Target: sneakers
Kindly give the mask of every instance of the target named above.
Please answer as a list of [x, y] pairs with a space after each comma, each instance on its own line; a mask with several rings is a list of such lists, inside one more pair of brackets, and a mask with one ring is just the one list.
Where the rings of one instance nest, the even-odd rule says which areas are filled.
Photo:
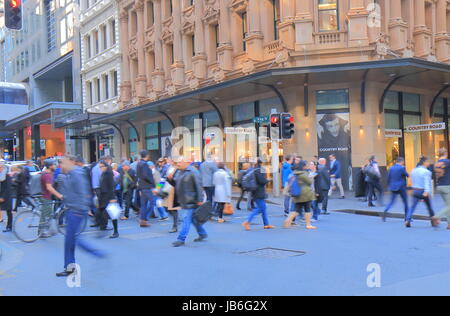
[[250, 225], [248, 222], [245, 222], [241, 225], [245, 228], [246, 231], [250, 231], [251, 230]]
[[221, 223], [225, 223], [225, 220], [223, 219], [218, 219], [218, 221], [216, 222]]
[[194, 239], [194, 242], [200, 242], [204, 241], [209, 237], [207, 236], [199, 236], [198, 238]]
[[150, 227], [150, 224], [146, 221], [141, 220], [140, 223], [140, 227], [142, 228], [146, 228]]
[[271, 225], [268, 225], [264, 226], [264, 229], [274, 229], [275, 227]]
[[174, 248], [175, 247], [180, 247], [185, 245], [185, 242], [181, 241], [177, 241], [172, 244]]
[[318, 228], [314, 226], [306, 226], [306, 229], [309, 230], [315, 230]]
[[165, 217], [158, 220], [160, 222], [168, 221], [170, 219], [167, 217]]
[[434, 216], [431, 220], [431, 223], [432, 227], [439, 227], [439, 226], [441, 222], [439, 218], [435, 217]]

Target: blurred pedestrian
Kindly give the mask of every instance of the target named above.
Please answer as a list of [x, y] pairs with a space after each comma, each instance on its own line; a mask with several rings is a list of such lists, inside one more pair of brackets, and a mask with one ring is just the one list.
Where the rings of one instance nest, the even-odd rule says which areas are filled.
[[242, 169], [239, 171], [238, 176], [237, 182], [238, 186], [240, 189], [240, 197], [239, 197], [237, 202], [236, 207], [237, 210], [241, 210], [240, 205], [245, 195], [247, 194], [247, 210], [249, 211], [253, 210], [254, 207], [252, 198], [251, 193], [253, 192], [247, 190], [243, 187], [242, 182], [243, 178], [247, 172], [250, 168], [250, 163], [243, 163], [242, 165]]
[[[110, 203], [117, 203], [117, 199], [115, 193], [115, 186], [114, 175], [111, 166], [104, 161], [100, 161], [99, 166], [102, 172], [100, 180], [100, 192], [98, 200], [99, 208], [97, 214], [97, 222], [99, 225], [100, 231], [104, 232], [108, 231], [107, 224], [108, 226], [108, 213], [106, 209]], [[112, 239], [119, 238], [118, 226], [118, 222], [117, 218], [112, 220], [113, 226], [113, 234], [109, 237]]]
[[410, 229], [413, 217], [413, 216], [417, 206], [420, 201], [424, 201], [427, 207], [431, 220], [431, 225], [435, 227], [439, 226], [440, 220], [435, 215], [432, 205], [431, 201], [432, 195], [432, 172], [428, 169], [430, 165], [430, 160], [426, 157], [421, 157], [421, 158], [416, 168], [412, 171], [411, 175], [413, 192], [413, 203], [407, 215], [406, 220], [405, 226]]
[[[383, 189], [381, 185], [381, 173], [377, 162], [376, 161], [375, 156], [371, 156], [368, 161], [366, 165], [363, 170], [365, 175], [365, 180], [368, 185], [368, 207], [376, 207], [373, 203], [374, 196], [379, 200], [379, 204], [382, 205], [383, 203]], [[376, 196], [376, 191], [380, 192], [379, 193], [379, 197]]]
[[213, 179], [214, 173], [218, 170], [216, 162], [212, 159], [211, 155], [208, 155], [207, 160], [201, 164], [199, 169], [201, 176], [202, 185], [207, 197], [207, 201], [213, 203], [214, 190]]
[[225, 164], [222, 162], [217, 164], [218, 170], [214, 173], [213, 178], [213, 184], [215, 189], [214, 196], [214, 201], [217, 205], [218, 223], [224, 223], [225, 221], [223, 217], [226, 204], [230, 204], [232, 197], [232, 184], [233, 180], [230, 174], [227, 170]]
[[83, 222], [87, 221], [88, 213], [91, 207], [92, 201], [92, 195], [91, 186], [82, 167], [76, 165], [76, 157], [67, 157], [62, 160], [62, 167], [68, 176], [65, 179], [65, 186], [71, 188], [64, 197], [64, 202], [67, 209], [65, 215], [66, 222], [65, 247], [64, 271], [55, 275], [58, 277], [68, 277], [76, 271], [75, 248], [77, 246], [89, 253], [100, 258], [106, 255], [101, 251], [96, 249], [82, 239], [79, 233]]
[[301, 195], [293, 198], [296, 206], [295, 211], [290, 213], [289, 216], [284, 223], [284, 227], [287, 228], [291, 227], [292, 221], [299, 215], [304, 211], [304, 215], [306, 224], [306, 229], [312, 230], [317, 228], [311, 225], [312, 213], [312, 203], [315, 199], [313, 190], [311, 188], [313, 181], [309, 176], [308, 169], [308, 163], [305, 161], [301, 161], [296, 167], [293, 173], [300, 188], [301, 188]]
[[[325, 158], [321, 158], [318, 160], [317, 175], [315, 182], [316, 186], [317, 202], [317, 207], [321, 206], [321, 213], [324, 215], [329, 215], [328, 208], [328, 203], [329, 191], [331, 187], [331, 179], [329, 169], [327, 165], [327, 161]], [[314, 219], [318, 220], [318, 215], [314, 215]]]
[[195, 227], [199, 236], [193, 242], [200, 242], [207, 239], [208, 235], [202, 224], [197, 222], [194, 217], [194, 211], [203, 204], [203, 190], [201, 184], [200, 176], [197, 171], [192, 165], [191, 159], [185, 158], [183, 156], [177, 164], [179, 171], [179, 173], [175, 179], [174, 178], [177, 198], [182, 210], [185, 214], [183, 222], [183, 226], [176, 242], [172, 243], [174, 247], [179, 247], [185, 245], [185, 241], [189, 233], [191, 225]]
[[7, 214], [7, 222], [6, 229], [2, 232], [11, 232], [12, 230], [13, 215], [12, 212], [12, 197], [11, 199], [12, 191], [11, 193], [12, 187], [12, 182], [11, 177], [8, 173], [7, 167], [5, 166], [4, 162], [0, 162], [0, 213], [5, 210]]
[[59, 200], [63, 200], [63, 195], [55, 190], [53, 181], [54, 177], [54, 172], [56, 169], [56, 161], [53, 159], [45, 159], [44, 164], [45, 168], [41, 176], [41, 181], [42, 197], [40, 198], [41, 208], [41, 214], [39, 231], [43, 233], [40, 234], [41, 238], [47, 238], [51, 236], [49, 222], [52, 216], [53, 209], [54, 205], [52, 198], [54, 197]]
[[131, 163], [129, 161], [125, 161], [122, 163], [120, 183], [121, 182], [124, 204], [125, 208], [124, 209], [124, 215], [120, 220], [128, 220], [130, 216], [130, 208], [132, 208], [137, 215], [139, 210], [134, 206], [133, 200], [134, 192], [137, 186], [137, 179], [136, 172], [130, 167]]
[[256, 207], [252, 212], [246, 221], [242, 224], [247, 231], [251, 230], [250, 224], [256, 215], [261, 214], [263, 219], [264, 229], [273, 229], [274, 227], [269, 222], [267, 210], [267, 206], [265, 200], [267, 198], [266, 189], [268, 182], [265, 171], [262, 170], [262, 160], [259, 159], [253, 168], [247, 172], [246, 176], [253, 176], [256, 183], [256, 190], [252, 194]]
[[138, 164], [137, 169], [138, 184], [138, 188], [141, 194], [141, 206], [140, 223], [140, 227], [145, 228], [151, 226], [148, 222], [149, 211], [149, 207], [154, 204], [154, 191], [156, 187], [152, 171], [148, 165], [148, 161], [150, 161], [150, 152], [144, 149], [141, 153], [141, 159]]
[[330, 166], [331, 187], [329, 192], [329, 196], [331, 196], [334, 190], [338, 188], [340, 193], [341, 199], [345, 199], [345, 195], [342, 183], [341, 172], [341, 165], [340, 161], [337, 160], [335, 155], [333, 154], [329, 156]]
[[391, 167], [388, 173], [388, 182], [389, 188], [391, 192], [391, 201], [384, 211], [382, 219], [386, 221], [387, 214], [394, 205], [396, 200], [397, 196], [400, 196], [403, 202], [404, 206], [405, 220], [409, 210], [408, 206], [407, 185], [407, 179], [409, 175], [405, 167], [405, 159], [401, 157], [398, 157], [395, 165]]
[[440, 157], [438, 161], [435, 166], [435, 172], [437, 180], [438, 187], [438, 191], [441, 195], [442, 199], [444, 200], [445, 206], [441, 212], [436, 216], [439, 218], [446, 218], [447, 222], [447, 229], [450, 229], [450, 161], [448, 158], [448, 153], [447, 149], [442, 148], [439, 152]]
[[[281, 175], [282, 179], [282, 187], [283, 189], [287, 186], [289, 178], [292, 173], [292, 166], [294, 162], [294, 157], [290, 155], [287, 155], [283, 164], [282, 167]], [[291, 205], [291, 197], [289, 194], [285, 194], [284, 199], [284, 212], [286, 216], [289, 214]]]

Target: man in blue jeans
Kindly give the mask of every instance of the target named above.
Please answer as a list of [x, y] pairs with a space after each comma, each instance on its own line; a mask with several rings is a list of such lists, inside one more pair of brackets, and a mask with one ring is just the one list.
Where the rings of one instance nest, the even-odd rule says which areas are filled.
[[186, 158], [181, 158], [177, 165], [179, 172], [178, 171], [175, 179], [169, 177], [168, 180], [176, 189], [176, 195], [183, 212], [185, 213], [182, 228], [177, 240], [172, 245], [175, 247], [185, 246], [185, 241], [189, 233], [191, 225], [195, 227], [199, 236], [193, 242], [200, 242], [206, 240], [208, 236], [206, 231], [202, 225], [196, 222], [194, 215], [195, 210], [203, 204], [203, 191], [199, 172], [191, 165], [191, 161]]
[[[285, 161], [282, 166], [281, 174], [282, 180], [282, 188], [284, 189], [288, 184], [289, 178], [292, 173], [293, 156], [289, 155], [285, 157]], [[284, 198], [284, 210], [285, 216], [288, 216], [291, 210], [291, 196], [287, 193]]]
[[405, 220], [409, 210], [408, 206], [407, 185], [407, 179], [409, 175], [405, 167], [405, 159], [399, 156], [395, 165], [390, 168], [388, 175], [388, 182], [389, 188], [391, 192], [391, 201], [384, 211], [382, 219], [385, 223], [387, 214], [394, 205], [397, 197], [399, 194], [404, 204], [405, 216]]
[[148, 223], [149, 209], [153, 203], [155, 197], [153, 192], [156, 187], [154, 179], [153, 174], [147, 162], [150, 160], [150, 154], [148, 150], [144, 150], [140, 152], [141, 158], [137, 166], [138, 188], [141, 193], [141, 203], [140, 226], [143, 228], [150, 227], [150, 224]]
[[68, 157], [63, 159], [62, 164], [63, 170], [68, 174], [65, 180], [65, 185], [68, 189], [64, 196], [64, 203], [68, 210], [65, 213], [66, 219], [65, 250], [64, 271], [55, 275], [58, 277], [67, 277], [76, 272], [75, 263], [75, 250], [77, 246], [89, 253], [99, 258], [106, 256], [102, 251], [96, 249], [80, 238], [79, 234], [83, 223], [87, 221], [88, 213], [92, 206], [92, 194], [88, 177], [82, 167], [75, 165], [77, 157]]

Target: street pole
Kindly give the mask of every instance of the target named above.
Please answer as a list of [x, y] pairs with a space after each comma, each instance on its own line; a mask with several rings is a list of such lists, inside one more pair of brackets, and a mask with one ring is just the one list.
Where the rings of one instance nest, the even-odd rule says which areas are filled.
[[272, 140], [272, 160], [273, 180], [273, 193], [275, 197], [279, 197], [280, 195], [280, 189], [279, 168], [279, 141], [277, 140]]

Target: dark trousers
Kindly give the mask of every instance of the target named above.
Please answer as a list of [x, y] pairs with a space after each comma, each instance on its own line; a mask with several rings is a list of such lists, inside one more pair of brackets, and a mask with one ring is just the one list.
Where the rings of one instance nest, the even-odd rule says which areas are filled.
[[322, 204], [322, 209], [323, 211], [327, 211], [328, 206], [329, 194], [329, 190], [321, 190], [319, 193], [319, 198], [318, 196], [317, 204]]
[[223, 217], [224, 210], [225, 206], [225, 203], [220, 203], [222, 202], [218, 203], [217, 204], [217, 212], [220, 219], [224, 218]]
[[65, 258], [64, 269], [71, 268], [70, 265], [75, 264], [75, 250], [76, 246], [78, 246], [87, 252], [99, 257], [101, 256], [100, 252], [96, 250], [82, 239], [79, 237], [77, 237], [78, 233], [79, 233], [82, 222], [86, 220], [86, 215], [68, 210], [66, 214], [66, 221], [65, 248]]
[[295, 207], [295, 211], [299, 214], [307, 213], [311, 213], [312, 200], [308, 202], [296, 203]]
[[131, 208], [136, 212], [138, 212], [138, 210], [134, 204], [133, 203], [134, 190], [129, 190], [124, 193], [123, 194], [123, 200], [125, 207], [124, 216], [128, 218], [129, 218], [129, 216], [130, 208]]
[[412, 221], [413, 216], [419, 202], [423, 200], [426, 204], [430, 217], [434, 217], [435, 215], [434, 211], [431, 204], [431, 200], [429, 195], [425, 197], [424, 194], [425, 190], [414, 190], [413, 197], [413, 202], [412, 206], [407, 215], [406, 221]]
[[385, 212], [387, 213], [394, 205], [398, 195], [399, 196], [400, 196], [402, 200], [404, 205], [405, 217], [405, 219], [407, 215], [409, 210], [408, 205], [408, 200], [407, 193], [405, 188], [402, 189], [398, 191], [391, 191], [391, 200], [388, 206], [386, 207]]
[[12, 210], [8, 210], [6, 211], [7, 215], [7, 224], [6, 229], [12, 229], [13, 218], [13, 214]]
[[[236, 205], [236, 209], [240, 210], [240, 205], [243, 200], [245, 194], [249, 192], [241, 188], [241, 192], [240, 197], [239, 197]], [[251, 209], [254, 209], [255, 207], [254, 201], [253, 199], [246, 204], [251, 206]], [[249, 199], [250, 197], [250, 193], [247, 195]]]
[[204, 187], [205, 192], [207, 196], [207, 201], [211, 202], [212, 204], [213, 202], [214, 192], [215, 188], [213, 187]]
[[379, 197], [378, 197], [380, 204], [382, 204], [383, 190], [380, 182], [378, 181], [374, 182], [368, 182], [368, 199], [369, 205], [373, 205], [373, 199], [376, 195], [376, 191], [380, 192], [379, 193]]
[[108, 220], [108, 215], [106, 209], [106, 207], [99, 207], [96, 212], [95, 215], [97, 225], [99, 225], [100, 230], [104, 230], [107, 228]]

